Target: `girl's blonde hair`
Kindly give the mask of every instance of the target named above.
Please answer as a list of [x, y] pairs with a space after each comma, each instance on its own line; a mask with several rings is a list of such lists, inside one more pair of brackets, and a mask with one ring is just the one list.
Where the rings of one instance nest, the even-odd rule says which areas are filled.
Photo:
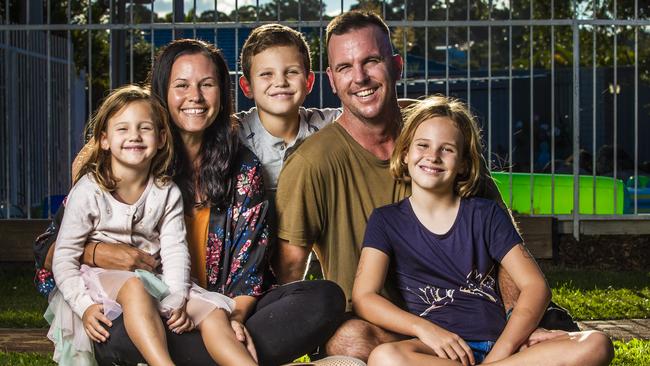
[[152, 95], [149, 89], [135, 85], [127, 85], [114, 90], [103, 100], [100, 106], [91, 118], [87, 126], [87, 132], [92, 131], [91, 146], [87, 160], [83, 164], [74, 178], [75, 183], [82, 177], [88, 173], [92, 174], [98, 185], [103, 189], [109, 191], [115, 190], [118, 179], [113, 175], [111, 167], [111, 152], [101, 148], [101, 135], [107, 131], [109, 119], [130, 104], [136, 102], [145, 102], [151, 107], [151, 117], [155, 125], [156, 130], [160, 137], [165, 136], [163, 147], [158, 150], [152, 161], [149, 173], [153, 175], [157, 184], [165, 184], [170, 178], [167, 174], [173, 155], [173, 143], [170, 130], [167, 111], [162, 106], [158, 98]]
[[478, 194], [487, 175], [487, 168], [482, 154], [483, 148], [481, 140], [481, 132], [475, 118], [471, 114], [465, 104], [457, 99], [436, 95], [415, 103], [404, 109], [404, 126], [396, 141], [396, 145], [391, 157], [390, 166], [391, 173], [395, 179], [405, 181], [410, 180], [407, 166], [404, 161], [414, 137], [417, 128], [425, 121], [437, 117], [447, 117], [453, 121], [462, 134], [462, 150], [460, 155], [465, 167], [464, 172], [456, 177], [455, 192], [462, 197], [474, 196]]

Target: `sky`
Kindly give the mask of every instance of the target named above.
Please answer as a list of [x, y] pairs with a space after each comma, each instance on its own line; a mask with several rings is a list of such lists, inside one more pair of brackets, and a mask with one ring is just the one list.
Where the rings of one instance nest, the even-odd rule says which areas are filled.
[[[194, 1], [196, 1], [197, 10], [199, 14], [207, 10], [213, 10], [214, 6], [215, 0], [185, 0], [184, 4], [185, 12], [194, 6]], [[325, 14], [334, 15], [341, 13], [341, 0], [323, 0], [325, 7]], [[171, 12], [172, 6], [172, 0], [155, 0], [154, 9], [160, 16]], [[236, 0], [217, 0], [217, 7], [219, 11], [228, 14], [235, 8]], [[255, 5], [257, 0], [238, 0], [236, 4], [240, 6], [247, 5]], [[344, 0], [344, 10], [349, 9], [350, 5], [356, 3], [356, 1], [348, 0]], [[262, 5], [272, 1], [268, 0], [259, 0], [259, 4]]]

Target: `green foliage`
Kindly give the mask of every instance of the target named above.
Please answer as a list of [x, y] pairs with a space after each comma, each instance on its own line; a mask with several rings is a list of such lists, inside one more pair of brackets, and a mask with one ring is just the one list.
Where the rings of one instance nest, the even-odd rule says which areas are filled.
[[650, 365], [650, 340], [644, 340], [634, 339], [628, 342], [618, 341], [614, 341], [615, 353], [615, 357], [611, 365], [614, 366], [646, 366]]

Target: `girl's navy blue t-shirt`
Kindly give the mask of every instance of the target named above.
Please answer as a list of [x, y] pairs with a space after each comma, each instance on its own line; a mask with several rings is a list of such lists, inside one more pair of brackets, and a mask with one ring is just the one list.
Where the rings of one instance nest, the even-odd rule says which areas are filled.
[[454, 223], [446, 234], [440, 235], [431, 232], [417, 219], [408, 198], [396, 203], [375, 209], [369, 218], [362, 246], [376, 248], [391, 257], [390, 270], [394, 275], [408, 311], [425, 318], [443, 328], [454, 333], [467, 340], [496, 340], [505, 326], [506, 318], [501, 298], [497, 288], [497, 271], [500, 260], [516, 245], [523, 242], [506, 211], [491, 200], [474, 197], [461, 200], [459, 210]]

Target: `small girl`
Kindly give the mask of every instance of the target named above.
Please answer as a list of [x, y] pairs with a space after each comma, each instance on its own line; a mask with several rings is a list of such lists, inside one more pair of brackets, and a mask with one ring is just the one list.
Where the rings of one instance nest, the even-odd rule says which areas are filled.
[[[552, 333], [554, 338], [532, 345], [535, 341], [529, 339], [551, 298], [551, 293], [540, 270], [524, 245], [508, 214], [493, 201], [474, 197], [482, 180], [491, 178], [481, 176], [482, 166], [480, 133], [476, 122], [462, 102], [436, 95], [414, 105], [408, 110], [404, 129], [397, 140], [390, 164], [391, 173], [398, 179], [410, 180], [413, 194], [403, 201], [374, 210], [368, 222], [352, 298], [354, 310], [360, 316], [386, 329], [406, 336], [410, 339], [378, 346], [370, 355], [369, 365], [472, 365], [482, 363], [498, 365], [607, 365], [613, 355], [612, 344], [608, 337], [598, 332]], [[509, 272], [521, 293], [508, 320], [497, 287], [496, 274], [499, 265]], [[379, 294], [384, 284], [388, 272], [394, 275], [406, 307], [401, 309]]]
[[[135, 86], [127, 86], [110, 93], [92, 119], [93, 134], [96, 138], [88, 160], [75, 178], [76, 183], [68, 195], [65, 213], [56, 243], [53, 260], [53, 272], [59, 290], [51, 296], [46, 316], [51, 325], [48, 336], [55, 344], [54, 360], [69, 365], [95, 364], [91, 341], [104, 342], [109, 336], [107, 329], [113, 320], [123, 312], [126, 332], [149, 365], [173, 365], [167, 347], [164, 325], [157, 312], [168, 318], [166, 325], [175, 333], [187, 332], [198, 326], [208, 351], [216, 362], [223, 365], [254, 365], [255, 359], [235, 337], [228, 316], [234, 307], [234, 301], [226, 296], [204, 290], [190, 282], [190, 260], [187, 246], [181, 192], [166, 174], [173, 154], [172, 142], [166, 111], [148, 90]], [[80, 266], [79, 258], [87, 242], [96, 247], [100, 243], [121, 243], [131, 245], [150, 254], [159, 253], [162, 265], [161, 278], [145, 271], [132, 272]]]

